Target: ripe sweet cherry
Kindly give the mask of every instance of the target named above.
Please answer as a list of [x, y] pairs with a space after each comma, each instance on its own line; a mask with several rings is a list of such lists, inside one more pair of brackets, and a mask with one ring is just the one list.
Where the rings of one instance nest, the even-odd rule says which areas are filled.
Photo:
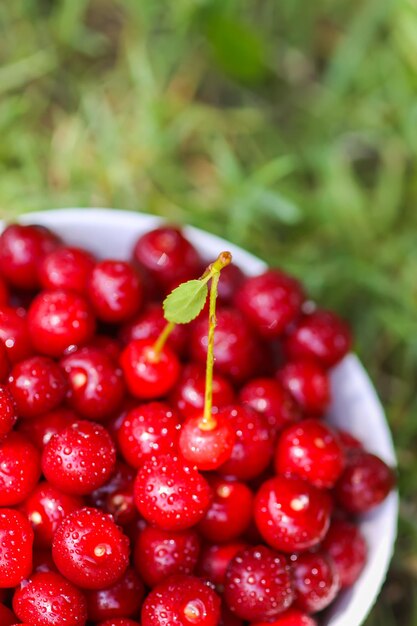
[[326, 372], [319, 364], [314, 361], [306, 361], [289, 362], [280, 369], [277, 373], [278, 379], [284, 387], [292, 396], [304, 413], [309, 415], [320, 416], [327, 410], [330, 402], [330, 384], [328, 376]]
[[85, 295], [87, 290], [87, 283], [94, 266], [94, 257], [86, 251], [80, 248], [67, 246], [62, 246], [44, 256], [40, 263], [38, 269], [39, 280], [42, 288], [48, 290], [70, 290]]
[[102, 486], [92, 492], [89, 496], [89, 501], [91, 505], [103, 511], [111, 514], [115, 522], [122, 526], [128, 525], [136, 520], [137, 512], [133, 496], [133, 487], [136, 474], [135, 470], [121, 461], [117, 461], [115, 469], [110, 479]]
[[247, 547], [247, 544], [239, 541], [223, 544], [207, 544], [203, 545], [197, 567], [197, 574], [202, 578], [207, 580], [216, 586], [219, 590], [223, 590], [228, 566], [236, 555]]
[[27, 323], [26, 313], [23, 308], [15, 308], [4, 306], [0, 308], [0, 341], [4, 344], [9, 362], [13, 364], [25, 359], [33, 353], [33, 351]]
[[0, 507], [6, 506], [14, 506], [24, 501], [32, 491], [39, 479], [41, 472], [40, 456], [39, 452], [33, 444], [18, 432], [12, 431], [0, 442]]
[[114, 618], [134, 616], [139, 612], [144, 598], [145, 590], [143, 583], [132, 568], [128, 568], [117, 582], [107, 588], [96, 590], [85, 591], [87, 606], [88, 620], [96, 622]]
[[278, 381], [271, 378], [264, 377], [250, 380], [241, 388], [239, 395], [239, 400], [265, 416], [273, 434], [279, 432], [284, 427], [300, 420], [301, 418], [301, 412], [296, 403], [290, 394]]
[[295, 592], [297, 606], [308, 613], [314, 613], [323, 610], [333, 601], [340, 590], [340, 581], [338, 573], [330, 557], [321, 551], [311, 553], [307, 552], [293, 557], [291, 561], [292, 563], [292, 576]]
[[28, 578], [32, 570], [32, 550], [34, 534], [30, 524], [26, 517], [20, 512], [13, 509], [5, 508], [0, 508], [0, 589], [15, 587], [24, 579]]
[[8, 388], [0, 384], [0, 439], [6, 435], [11, 431], [17, 420], [17, 417], [15, 401]]
[[126, 261], [114, 260], [104, 260], [96, 264], [89, 278], [88, 295], [98, 319], [108, 323], [116, 324], [129, 320], [138, 312], [142, 304], [143, 296], [143, 288], [140, 276], [133, 266]]
[[361, 573], [366, 562], [367, 552], [367, 547], [366, 542], [359, 528], [350, 522], [342, 520], [334, 520], [331, 525], [322, 545], [323, 549], [329, 554], [332, 559], [340, 579], [341, 587], [348, 587], [353, 585], [356, 581]]
[[41, 451], [53, 435], [69, 426], [80, 419], [74, 411], [65, 407], [61, 407], [52, 411], [36, 417], [36, 419], [18, 421], [17, 429]]

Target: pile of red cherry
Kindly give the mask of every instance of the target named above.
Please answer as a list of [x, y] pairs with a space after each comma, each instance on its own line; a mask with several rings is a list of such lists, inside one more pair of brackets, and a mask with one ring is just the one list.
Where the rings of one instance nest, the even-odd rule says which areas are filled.
[[35, 626], [213, 626], [314, 626], [317, 622], [311, 615], [326, 608], [341, 590], [355, 583], [366, 561], [366, 545], [355, 518], [383, 501], [395, 483], [392, 470], [347, 432], [337, 432], [322, 420], [330, 401], [329, 370], [347, 354], [351, 342], [348, 328], [335, 314], [314, 308], [296, 279], [274, 269], [248, 279], [234, 264], [221, 268], [214, 339], [215, 368], [212, 380], [205, 373], [210, 320], [206, 306], [188, 325], [165, 323], [162, 300], [176, 285], [205, 275], [203, 259], [178, 229], [163, 226], [138, 238], [130, 261], [98, 260], [85, 250], [65, 245], [44, 227], [10, 225], [0, 239], [0, 624]]

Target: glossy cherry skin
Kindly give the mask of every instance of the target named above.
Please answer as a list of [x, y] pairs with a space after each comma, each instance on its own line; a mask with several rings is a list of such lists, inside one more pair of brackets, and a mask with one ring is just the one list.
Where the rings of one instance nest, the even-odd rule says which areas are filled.
[[242, 404], [247, 404], [252, 408], [265, 416], [272, 432], [276, 433], [286, 426], [299, 421], [301, 418], [301, 412], [296, 403], [288, 391], [287, 392], [278, 381], [272, 378], [263, 377], [250, 380], [241, 389], [239, 393], [239, 399]]
[[234, 428], [228, 417], [220, 413], [212, 415], [210, 424], [206, 425], [203, 414], [200, 410], [197, 415], [188, 417], [182, 425], [179, 440], [179, 449], [182, 456], [190, 463], [196, 466], [199, 470], [208, 471], [216, 469], [223, 465], [230, 458], [236, 440], [236, 436]]
[[[239, 311], [229, 308], [218, 309], [215, 337], [214, 353], [217, 373], [230, 378], [237, 383], [241, 383], [256, 374], [261, 364], [262, 355], [260, 346], [253, 333], [243, 316]], [[206, 316], [198, 318], [193, 324], [191, 335], [190, 350], [192, 359], [204, 365], [206, 361], [208, 328]]]
[[135, 470], [121, 461], [117, 461], [115, 469], [111, 477], [105, 484], [94, 491], [89, 497], [90, 504], [105, 512], [110, 513], [117, 524], [124, 526], [129, 524], [135, 520], [137, 516], [137, 510], [134, 503], [133, 490], [134, 480], [136, 476]]
[[33, 418], [52, 410], [59, 406], [65, 397], [66, 389], [66, 379], [63, 371], [57, 363], [48, 357], [34, 356], [18, 363], [12, 368], [9, 378], [9, 388], [14, 398], [19, 416], [23, 418]]
[[129, 540], [114, 522], [111, 516], [103, 513], [93, 508], [83, 508], [71, 514], [64, 519], [55, 534], [52, 549], [52, 553], [54, 561], [61, 574], [74, 584], [85, 589], [103, 589], [116, 583], [127, 569], [129, 557]]
[[16, 617], [12, 611], [2, 604], [0, 604], [0, 623], [4, 626], [13, 626], [13, 624], [16, 624]]
[[63, 407], [36, 417], [36, 419], [27, 420], [23, 420], [18, 423], [18, 430], [34, 444], [40, 451], [47, 444], [53, 435], [79, 420], [79, 416], [70, 409]]
[[254, 513], [257, 526], [265, 541], [274, 548], [283, 552], [296, 552], [306, 550], [318, 544], [324, 537], [329, 527], [332, 504], [328, 494], [314, 487], [307, 482], [297, 477], [289, 477], [279, 476], [268, 480], [261, 486], [255, 498]]
[[292, 566], [292, 576], [296, 597], [296, 605], [300, 608], [308, 613], [314, 613], [325, 609], [335, 598], [341, 587], [338, 573], [331, 558], [325, 552], [319, 551], [310, 553], [308, 552], [294, 556], [291, 560]]
[[273, 442], [267, 422], [263, 416], [246, 405], [236, 405], [220, 409], [218, 415], [228, 419], [236, 432], [236, 440], [230, 458], [218, 469], [221, 474], [227, 476], [232, 476], [240, 480], [248, 480], [261, 474], [268, 466], [273, 454]]
[[189, 575], [193, 573], [200, 553], [200, 539], [195, 529], [188, 529], [178, 532], [166, 531], [148, 526], [138, 535], [134, 551], [134, 563], [136, 569], [148, 587], [153, 587], [161, 583], [170, 576], [176, 574], [185, 574]]
[[235, 556], [229, 565], [226, 574], [224, 597], [227, 604], [232, 611], [244, 620], [271, 620], [288, 608], [292, 604], [294, 597], [289, 564], [285, 556], [276, 552], [264, 546], [260, 545], [246, 548]]
[[332, 488], [341, 474], [344, 466], [344, 452], [336, 433], [326, 424], [314, 419], [307, 419], [284, 430], [279, 439], [275, 453], [275, 469], [278, 474], [291, 474], [303, 478], [318, 488]]
[[135, 397], [146, 400], [161, 398], [171, 391], [179, 376], [180, 372], [180, 366], [179, 361], [175, 354], [166, 344], [158, 354], [154, 351], [154, 342], [149, 340], [135, 340], [128, 344], [122, 353], [120, 361], [128, 388]]
[[212, 495], [210, 487], [204, 477], [193, 467], [186, 464], [183, 459], [176, 456], [162, 455], [149, 459], [139, 471], [135, 482], [134, 491], [135, 503], [141, 515], [151, 524], [165, 530], [183, 530], [194, 525], [202, 519], [210, 504]]
[[[171, 404], [185, 417], [190, 417], [196, 415], [197, 411], [201, 411], [204, 409], [205, 393], [205, 369], [202, 365], [195, 363], [188, 363], [183, 369], [180, 377], [170, 397]], [[222, 376], [214, 372], [213, 377], [212, 389], [213, 395], [212, 400], [213, 412], [217, 412], [219, 408], [233, 403], [235, 399], [235, 394], [232, 385]]]
[[145, 593], [145, 589], [143, 584], [132, 568], [128, 568], [119, 580], [111, 586], [104, 589], [86, 591], [85, 595], [87, 602], [87, 607], [88, 619], [95, 622], [108, 619], [136, 615], [141, 607]]
[[210, 587], [195, 577], [183, 575], [176, 575], [171, 577], [153, 589], [146, 599], [142, 609], [142, 617], [141, 622], [142, 626], [218, 626], [220, 615], [220, 599]]
[[134, 249], [134, 258], [151, 276], [165, 293], [180, 283], [190, 279], [197, 278], [201, 272], [201, 261], [198, 253], [178, 228], [170, 226], [163, 226], [146, 233], [139, 238]]
[[42, 291], [31, 303], [28, 313], [28, 327], [34, 348], [40, 353], [48, 356], [57, 357], [62, 356], [65, 351], [72, 346], [79, 346], [85, 344], [92, 338], [95, 328], [95, 320], [90, 306], [82, 296], [70, 291], [60, 290], [52, 291]]
[[75, 352], [64, 357], [61, 361], [61, 365], [66, 374], [69, 387], [67, 397], [68, 404], [83, 417], [96, 421], [105, 420], [120, 408], [125, 394], [125, 388], [121, 369], [106, 353], [103, 349], [88, 346], [80, 349]]
[[0, 508], [0, 589], [14, 587], [18, 585], [21, 581], [29, 576], [32, 570], [32, 549], [34, 537], [33, 531], [28, 520], [21, 512], [12, 509], [4, 508]]
[[[156, 341], [166, 325], [166, 321], [163, 314], [163, 309], [160, 303], [152, 303], [147, 305], [140, 315], [122, 326], [119, 334], [121, 342], [125, 345], [134, 340], [149, 340]], [[167, 340], [167, 345], [177, 354], [183, 355], [186, 351], [189, 335], [189, 329], [188, 325], [182, 324], [177, 324], [170, 334]]]
[[58, 290], [62, 289], [69, 290], [85, 295], [87, 288], [87, 283], [95, 263], [94, 257], [89, 253], [81, 248], [66, 246], [62, 246], [51, 252], [42, 259], [39, 265], [38, 272], [40, 284], [43, 289], [52, 290]]
[[223, 544], [209, 544], [203, 545], [197, 567], [197, 574], [202, 578], [208, 580], [222, 591], [225, 582], [226, 572], [229, 565], [232, 560], [236, 555], [247, 547], [246, 543], [239, 541]]
[[5, 506], [14, 506], [24, 501], [32, 491], [38, 481], [41, 472], [40, 459], [40, 455], [38, 451], [32, 443], [19, 433], [12, 431], [0, 443], [0, 507]]
[[304, 297], [304, 293], [299, 282], [295, 279], [278, 270], [271, 269], [255, 277], [247, 278], [238, 291], [234, 301], [253, 326], [259, 333], [267, 338], [274, 338], [282, 335], [287, 326], [296, 319], [300, 312]]
[[312, 617], [301, 611], [296, 608], [291, 608], [283, 613], [275, 620], [271, 622], [252, 622], [250, 626], [317, 626], [317, 622]]
[[21, 361], [32, 354], [33, 350], [30, 338], [25, 310], [21, 308], [13, 308], [4, 306], [0, 308], [0, 340], [6, 348], [7, 356], [11, 364]]
[[301, 319], [295, 328], [288, 336], [285, 341], [285, 350], [290, 360], [316, 360], [323, 368], [330, 368], [337, 364], [350, 350], [352, 341], [349, 326], [331, 311], [317, 310]]
[[136, 407], [129, 411], [124, 418], [117, 433], [118, 443], [122, 454], [127, 463], [133, 467], [139, 468], [153, 456], [176, 452], [179, 430], [179, 417], [166, 403], [158, 402], [151, 402]]
[[83, 593], [59, 574], [51, 572], [34, 574], [27, 583], [23, 584], [16, 591], [13, 598], [13, 610], [20, 619], [32, 622], [38, 626], [75, 626], [85, 626], [87, 619], [86, 602]]
[[88, 294], [97, 317], [104, 322], [118, 324], [130, 319], [138, 312], [142, 304], [143, 296], [143, 289], [141, 279], [138, 273], [132, 265], [126, 261], [106, 259], [96, 264], [89, 279]]
[[17, 420], [17, 415], [15, 401], [8, 388], [0, 384], [0, 439], [6, 435], [11, 431]]
[[38, 484], [30, 495], [21, 506], [21, 510], [25, 513], [31, 524], [35, 535], [35, 546], [46, 548], [51, 547], [54, 534], [63, 519], [68, 515], [84, 506], [83, 498], [66, 494], [59, 491], [54, 487], [46, 482], [43, 482]]
[[252, 519], [253, 501], [253, 495], [251, 490], [247, 487], [245, 483], [225, 479], [214, 475], [207, 478], [212, 489], [213, 497], [211, 504], [204, 517], [198, 526], [198, 530], [205, 539], [212, 542], [226, 543], [236, 539], [245, 533]]
[[47, 480], [58, 489], [66, 493], [76, 495], [86, 495], [106, 483], [114, 470], [116, 459], [116, 450], [109, 434], [105, 428], [99, 424], [92, 422], [79, 420], [51, 437], [50, 441], [45, 445], [42, 455], [42, 470]]
[[278, 379], [284, 387], [292, 396], [304, 413], [311, 415], [320, 416], [325, 412], [329, 405], [331, 395], [329, 378], [325, 370], [317, 362], [304, 360], [306, 361], [289, 362], [280, 369], [277, 373]]
[[366, 542], [359, 528], [350, 522], [342, 520], [334, 520], [331, 525], [322, 545], [323, 550], [329, 554], [339, 575], [341, 588], [349, 587], [354, 584], [359, 577], [365, 565], [367, 556], [367, 547]]
[[395, 484], [395, 476], [392, 469], [377, 456], [367, 452], [359, 452], [348, 457], [345, 468], [336, 486], [335, 492], [337, 501], [344, 509], [350, 513], [356, 514], [365, 513], [379, 504], [385, 499]]
[[59, 242], [56, 236], [43, 226], [28, 226], [13, 224], [5, 228], [0, 237], [0, 272], [7, 282], [15, 288], [33, 290], [39, 287], [38, 266], [43, 257], [57, 247]]

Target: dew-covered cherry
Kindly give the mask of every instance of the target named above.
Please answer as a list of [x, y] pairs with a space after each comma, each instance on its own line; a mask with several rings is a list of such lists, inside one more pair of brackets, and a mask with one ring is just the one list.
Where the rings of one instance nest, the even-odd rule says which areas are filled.
[[18, 422], [18, 430], [35, 445], [41, 451], [53, 435], [69, 426], [74, 422], [79, 420], [79, 416], [73, 411], [64, 406], [39, 416], [35, 419], [27, 420], [22, 420]]
[[179, 451], [186, 461], [194, 465], [199, 469], [203, 471], [207, 471], [216, 469], [222, 466], [231, 456], [236, 439], [236, 435], [233, 424], [224, 413], [212, 414], [210, 418], [206, 419], [202, 411], [198, 411], [197, 415], [188, 417], [182, 425], [179, 440]]
[[298, 424], [288, 427], [280, 436], [275, 453], [275, 468], [278, 474], [292, 474], [303, 478], [318, 488], [332, 488], [341, 474], [344, 464], [344, 455], [342, 447], [336, 433], [326, 424], [316, 419], [306, 419]]
[[108, 323], [122, 323], [133, 317], [139, 310], [142, 304], [143, 296], [143, 288], [141, 278], [136, 269], [129, 262], [118, 260], [106, 259], [96, 264], [89, 278], [88, 295], [98, 319]]
[[11, 431], [17, 420], [17, 415], [15, 401], [8, 388], [0, 384], [0, 439], [6, 435]]
[[224, 596], [226, 603], [233, 612], [243, 619], [250, 620], [272, 620], [292, 604], [294, 597], [289, 564], [286, 557], [264, 546], [260, 545], [249, 547], [238, 553], [231, 562], [226, 573]]
[[303, 551], [317, 545], [324, 537], [329, 527], [332, 506], [330, 497], [325, 491], [319, 490], [306, 481], [297, 477], [285, 476], [278, 476], [266, 481], [260, 488], [255, 498], [254, 513], [256, 524], [266, 543], [278, 550], [289, 553]]
[[0, 442], [0, 507], [5, 506], [13, 506], [19, 504], [25, 500], [31, 492], [37, 483], [41, 473], [40, 454], [36, 447], [20, 433], [12, 431]]
[[52, 290], [57, 290], [61, 289], [70, 290], [80, 294], [85, 294], [87, 289], [87, 283], [95, 263], [94, 257], [87, 251], [77, 247], [65, 246], [61, 246], [44, 257], [41, 261], [38, 270], [40, 284], [43, 289]]
[[96, 347], [86, 346], [64, 357], [61, 361], [61, 365], [66, 374], [69, 387], [67, 397], [69, 405], [83, 417], [95, 421], [101, 421], [106, 419], [119, 409], [123, 400], [125, 389], [121, 368], [106, 354], [104, 350]]
[[235, 303], [258, 332], [267, 338], [273, 338], [281, 336], [290, 323], [294, 321], [300, 313], [302, 304], [305, 296], [300, 283], [294, 278], [276, 269], [270, 269], [257, 276], [247, 278], [241, 286], [235, 297]]
[[135, 483], [134, 491], [135, 503], [141, 515], [151, 524], [166, 530], [182, 530], [193, 526], [202, 519], [211, 502], [211, 490], [205, 478], [200, 474], [196, 468], [185, 463], [183, 459], [176, 456], [162, 455], [152, 458], [144, 464], [138, 473]]
[[28, 326], [33, 346], [40, 353], [48, 356], [59, 357], [70, 347], [84, 345], [92, 338], [95, 328], [95, 320], [90, 306], [82, 296], [69, 290], [58, 290], [54, 291], [48, 290], [42, 292], [36, 296], [29, 308], [28, 315]]
[[77, 496], [65, 494], [46, 482], [41, 482], [35, 488], [30, 495], [20, 507], [21, 511], [26, 515], [30, 522], [34, 531], [35, 537], [35, 546], [47, 548], [52, 545], [53, 537], [55, 532], [62, 521], [66, 516], [84, 506], [84, 502], [82, 498]]
[[13, 599], [13, 610], [20, 619], [41, 626], [85, 626], [87, 619], [86, 602], [83, 593], [61, 575], [53, 572], [40, 572], [31, 576], [30, 580], [21, 585], [15, 592]]
[[327, 373], [317, 362], [305, 360], [304, 361], [288, 362], [277, 372], [278, 379], [284, 387], [292, 396], [304, 413], [316, 416], [320, 416], [327, 410], [331, 398], [330, 381]]
[[283, 613], [272, 622], [252, 622], [250, 626], [317, 626], [317, 622], [309, 615], [296, 608], [291, 608]]
[[321, 551], [315, 552], [308, 552], [294, 556], [291, 560], [292, 568], [292, 576], [295, 592], [295, 601], [297, 606], [308, 613], [315, 613], [320, 611], [327, 607], [333, 601], [340, 590], [340, 581], [338, 573], [331, 558], [325, 553]]
[[393, 470], [381, 459], [375, 455], [364, 451], [359, 451], [347, 458], [346, 466], [336, 486], [335, 491], [337, 501], [343, 508], [350, 513], [356, 514], [365, 513], [379, 504], [385, 499], [395, 484], [395, 476]]
[[120, 425], [117, 435], [118, 442], [121, 453], [128, 464], [136, 468], [141, 467], [145, 461], [156, 455], [172, 453], [176, 451], [179, 431], [179, 419], [177, 413], [170, 408], [166, 403], [158, 402], [150, 402], [136, 407], [128, 411]]
[[179, 376], [180, 372], [180, 364], [178, 359], [174, 352], [166, 345], [160, 350], [155, 350], [155, 342], [148, 340], [134, 340], [128, 344], [122, 353], [120, 361], [128, 388], [135, 397], [142, 399], [155, 399], [164, 396], [171, 391]]
[[110, 435], [104, 427], [97, 423], [81, 420], [73, 423], [66, 428], [53, 435], [44, 448], [42, 455], [42, 470], [47, 480], [57, 488], [65, 493], [77, 495], [86, 495], [107, 482], [114, 469], [116, 458], [116, 451]]
[[50, 358], [41, 356], [33, 356], [14, 365], [9, 375], [9, 388], [15, 400], [17, 411], [21, 418], [33, 418], [52, 410], [58, 407], [64, 399], [66, 391], [66, 381], [64, 373], [60, 366]]
[[200, 539], [194, 528], [176, 532], [163, 530], [148, 526], [140, 532], [135, 545], [134, 554], [134, 563], [137, 571], [147, 586], [152, 587], [161, 583], [170, 576], [176, 574], [193, 574], [200, 552]]
[[[170, 397], [171, 404], [185, 417], [190, 417], [195, 415], [197, 411], [202, 411], [204, 407], [205, 391], [205, 371], [204, 367], [196, 363], [188, 363], [183, 369], [179, 379]], [[213, 412], [217, 412], [219, 408], [233, 403], [235, 399], [235, 394], [232, 385], [228, 382], [226, 378], [214, 372], [212, 384], [212, 408]]]
[[108, 619], [136, 615], [140, 609], [145, 593], [144, 585], [132, 568], [128, 568], [117, 582], [110, 586], [102, 589], [92, 590], [85, 591], [87, 606], [88, 620], [96, 622]]
[[6, 349], [8, 360], [13, 364], [25, 359], [33, 353], [33, 350], [27, 322], [26, 311], [22, 308], [15, 308], [4, 306], [0, 308], [0, 340]]
[[177, 575], [170, 577], [152, 590], [146, 599], [142, 609], [142, 617], [141, 622], [142, 626], [218, 626], [220, 615], [220, 597], [206, 584], [194, 576]]
[[323, 542], [322, 547], [331, 557], [339, 576], [342, 588], [352, 586], [359, 577], [365, 565], [367, 556], [367, 547], [366, 542], [358, 526], [350, 522], [343, 520], [334, 520]]
[[13, 224], [5, 228], [0, 237], [0, 271], [2, 275], [11, 286], [18, 289], [35, 290], [39, 287], [39, 280], [38, 271], [39, 265], [44, 256], [56, 248], [59, 242], [56, 236], [43, 226]]
[[205, 544], [202, 548], [196, 570], [198, 576], [210, 582], [221, 589], [223, 588], [225, 580], [227, 568], [232, 560], [236, 555], [247, 547], [247, 544], [241, 541], [237, 541], [223, 544]]
[[239, 393], [239, 400], [265, 416], [272, 432], [276, 433], [286, 426], [299, 421], [301, 418], [301, 411], [288, 391], [276, 380], [272, 378], [265, 377], [249, 380], [241, 389]]
[[133, 492], [133, 487], [136, 474], [135, 470], [121, 461], [117, 461], [115, 469], [110, 479], [103, 485], [91, 493], [89, 497], [89, 501], [91, 505], [103, 511], [111, 514], [115, 522], [123, 527], [135, 521], [137, 517], [137, 510], [134, 503]]
[[5, 508], [0, 508], [0, 589], [9, 588], [17, 586], [21, 581], [29, 576], [32, 570], [32, 551], [34, 534], [30, 524], [26, 517], [20, 512], [13, 509]]
[[58, 528], [55, 534], [52, 549], [53, 560], [61, 574], [74, 584], [85, 589], [103, 589], [116, 583], [127, 569], [129, 558], [129, 540], [115, 523], [110, 515], [102, 513], [96, 509], [87, 507], [74, 512], [66, 517]]

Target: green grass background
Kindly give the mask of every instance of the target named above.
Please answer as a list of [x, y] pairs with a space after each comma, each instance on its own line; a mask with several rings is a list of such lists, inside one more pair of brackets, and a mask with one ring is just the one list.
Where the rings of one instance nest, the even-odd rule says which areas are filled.
[[303, 279], [316, 299], [348, 316], [356, 332], [358, 352], [371, 373], [387, 409], [399, 456], [401, 503], [400, 537], [388, 581], [367, 625], [417, 625], [417, 424], [415, 383], [417, 375], [417, 2], [413, 0], [182, 0], [15, 0], [0, 2], [0, 213], [9, 220], [24, 211], [70, 206], [109, 206], [151, 212], [206, 228], [248, 248], [271, 263], [290, 269]]

